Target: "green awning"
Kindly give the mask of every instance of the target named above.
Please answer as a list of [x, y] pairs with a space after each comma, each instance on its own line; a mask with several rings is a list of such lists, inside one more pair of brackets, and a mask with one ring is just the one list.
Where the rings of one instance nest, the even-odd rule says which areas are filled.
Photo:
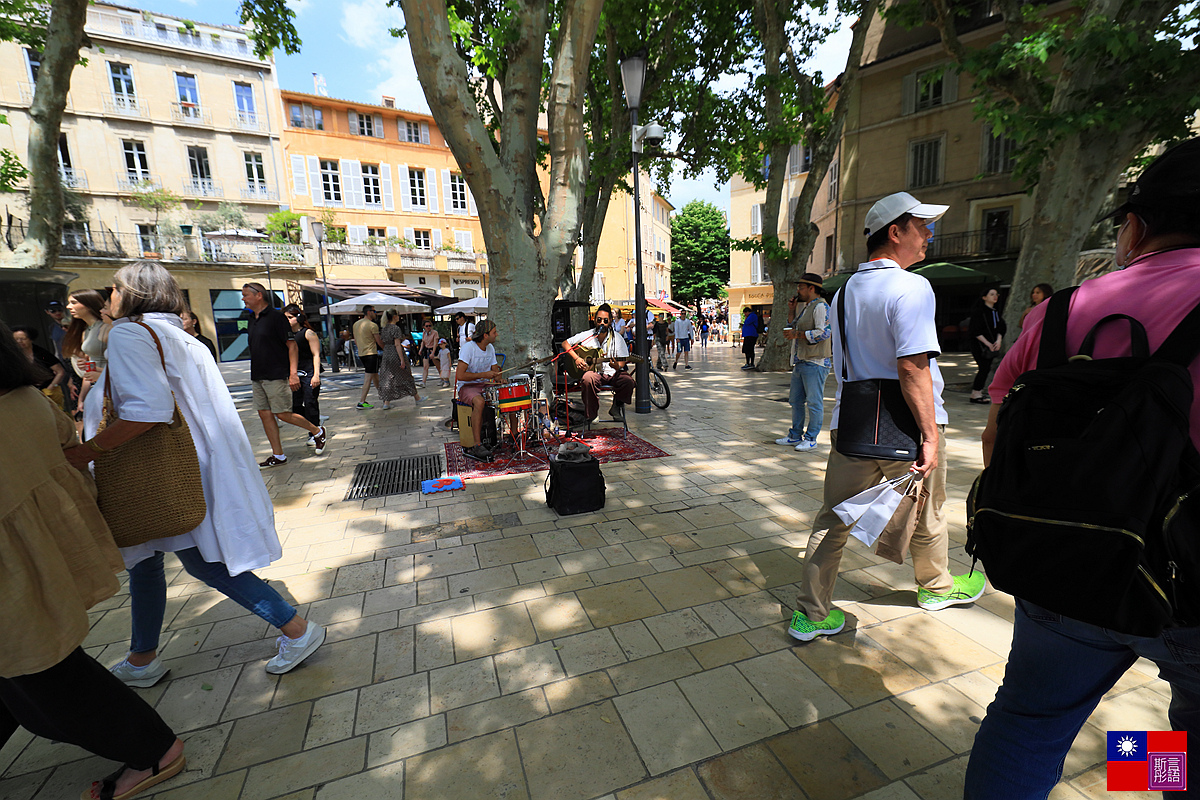
[[923, 275], [933, 286], [975, 285], [982, 285], [990, 283], [998, 283], [1000, 279], [996, 276], [973, 268], [944, 262], [939, 262], [912, 269], [914, 273]]

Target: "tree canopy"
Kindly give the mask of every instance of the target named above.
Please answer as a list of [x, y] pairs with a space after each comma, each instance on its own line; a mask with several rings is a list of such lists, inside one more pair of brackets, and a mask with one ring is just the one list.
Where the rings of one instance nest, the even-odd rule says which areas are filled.
[[[1093, 225], [1109, 203], [1118, 178], [1153, 142], [1170, 142], [1187, 136], [1200, 104], [1200, 7], [1193, 3], [1133, 0], [1084, 0], [1060, 10], [1008, 0], [996, 3], [1002, 28], [998, 38], [981, 46], [965, 44], [957, 32], [963, 9], [949, 0], [908, 0], [891, 12], [910, 24], [931, 23], [939, 33], [944, 49], [974, 80], [979, 93], [974, 101], [976, 114], [1015, 142], [1016, 172], [1033, 190], [1033, 211], [1018, 262], [1011, 293], [1026, 298], [1034, 285], [1046, 281], [1056, 288], [1074, 283], [1079, 250]], [[1023, 303], [1011, 303], [1006, 314], [1011, 330], [1016, 328]]]
[[693, 305], [702, 299], [722, 297], [730, 279], [730, 240], [728, 224], [723, 213], [714, 204], [694, 199], [671, 219], [672, 243], [672, 293], [674, 300]]

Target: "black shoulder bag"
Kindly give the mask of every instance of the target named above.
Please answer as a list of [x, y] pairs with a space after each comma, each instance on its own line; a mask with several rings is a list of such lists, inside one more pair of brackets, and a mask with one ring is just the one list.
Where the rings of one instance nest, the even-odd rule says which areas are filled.
[[837, 295], [838, 322], [842, 354], [841, 375], [842, 379], [836, 447], [837, 451], [845, 456], [898, 461], [916, 461], [921, 436], [913, 414], [905, 399], [898, 379], [873, 379], [854, 381], [848, 379], [848, 351], [846, 335], [846, 312], [845, 296], [850, 284], [849, 279]]

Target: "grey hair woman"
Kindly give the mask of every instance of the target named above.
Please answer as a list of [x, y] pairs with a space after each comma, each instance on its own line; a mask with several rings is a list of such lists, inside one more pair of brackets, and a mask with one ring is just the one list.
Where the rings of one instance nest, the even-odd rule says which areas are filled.
[[[85, 430], [90, 440], [65, 452], [69, 461], [81, 469], [99, 454], [118, 448], [158, 423], [171, 421], [176, 403], [188, 423], [197, 451], [208, 514], [200, 526], [188, 533], [120, 550], [129, 574], [133, 627], [129, 654], [111, 670], [129, 686], [150, 687], [170, 670], [157, 656], [167, 593], [162, 553], [173, 551], [190, 574], [281, 629], [278, 654], [265, 665], [268, 672], [277, 675], [292, 669], [319, 648], [326, 634], [321, 626], [306, 622], [275, 590], [252, 573], [281, 557], [282, 551], [274, 525], [273, 508], [238, 413], [216, 365], [202, 344], [181, 328], [182, 295], [173, 276], [157, 262], [136, 262], [116, 272], [110, 306], [114, 322], [109, 339], [108, 368], [85, 405]], [[106, 388], [112, 399], [117, 419], [98, 434]]]

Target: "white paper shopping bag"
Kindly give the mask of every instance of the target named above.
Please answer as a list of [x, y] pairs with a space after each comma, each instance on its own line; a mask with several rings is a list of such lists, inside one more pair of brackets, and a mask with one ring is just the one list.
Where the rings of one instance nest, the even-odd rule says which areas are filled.
[[[911, 482], [916, 477], [912, 472], [898, 478], [882, 483], [850, 499], [857, 501], [856, 508], [862, 508], [862, 503], [856, 499], [871, 491], [873, 496], [852, 524], [849, 534], [861, 541], [869, 547], [873, 546], [899, 506], [904, 494]], [[839, 513], [840, 518], [846, 519]]]

